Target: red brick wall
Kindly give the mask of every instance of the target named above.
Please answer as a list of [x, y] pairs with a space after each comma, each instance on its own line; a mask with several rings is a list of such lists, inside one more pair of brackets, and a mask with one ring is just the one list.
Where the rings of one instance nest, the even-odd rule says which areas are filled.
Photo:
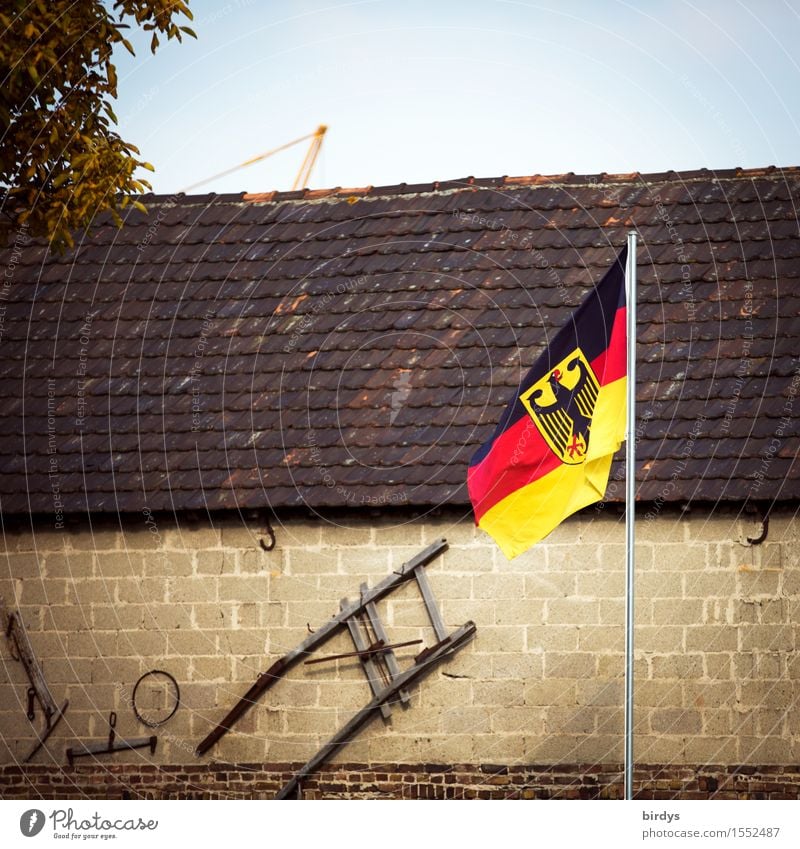
[[[620, 765], [488, 765], [386, 764], [382, 765], [344, 764], [319, 772], [302, 785], [304, 798], [501, 799], [617, 799], [622, 797], [622, 778]], [[42, 766], [8, 766], [0, 769], [0, 797], [4, 799], [101, 799], [272, 798], [301, 764], [138, 765], [109, 763], [74, 767]], [[635, 785], [639, 799], [707, 798], [800, 799], [800, 766], [731, 767], [717, 766], [649, 766], [637, 767]]]

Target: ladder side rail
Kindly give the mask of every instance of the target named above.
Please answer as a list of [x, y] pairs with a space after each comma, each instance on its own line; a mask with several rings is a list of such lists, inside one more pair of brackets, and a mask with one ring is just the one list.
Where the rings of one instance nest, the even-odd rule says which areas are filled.
[[439, 641], [446, 639], [448, 633], [426, 574], [423, 569], [415, 569], [414, 575], [420, 591], [427, 611], [436, 636]]
[[301, 781], [313, 772], [330, 757], [348, 743], [357, 732], [371, 720], [380, 704], [394, 696], [402, 687], [410, 685], [422, 677], [440, 662], [448, 658], [471, 640], [476, 632], [476, 625], [470, 620], [438, 644], [427, 650], [423, 659], [418, 661], [387, 686], [367, 705], [352, 717], [293, 777], [277, 794], [276, 799], [286, 799], [296, 792]]

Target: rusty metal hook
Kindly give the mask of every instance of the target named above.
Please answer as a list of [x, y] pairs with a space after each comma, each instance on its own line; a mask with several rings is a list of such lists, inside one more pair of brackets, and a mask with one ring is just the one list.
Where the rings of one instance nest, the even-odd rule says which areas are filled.
[[259, 544], [262, 549], [263, 550], [268, 552], [274, 550], [276, 543], [276, 538], [275, 533], [268, 519], [266, 521], [266, 532], [270, 540], [269, 544], [265, 543], [263, 538], [259, 538]]
[[108, 718], [109, 726], [109, 732], [108, 745], [110, 750], [113, 745], [116, 735], [115, 731], [117, 720], [117, 715], [115, 711], [111, 711]]
[[762, 514], [758, 508], [754, 508], [754, 511], [758, 517], [762, 524], [762, 531], [760, 535], [752, 538], [748, 537], [746, 538], [748, 543], [753, 546], [761, 545], [766, 540], [769, 529], [769, 517], [768, 513]]

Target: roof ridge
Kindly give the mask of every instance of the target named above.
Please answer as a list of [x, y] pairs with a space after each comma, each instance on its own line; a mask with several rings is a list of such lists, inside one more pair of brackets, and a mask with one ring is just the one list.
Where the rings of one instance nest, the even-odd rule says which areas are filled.
[[315, 202], [344, 199], [353, 202], [361, 199], [408, 195], [440, 194], [482, 188], [511, 189], [532, 186], [562, 186], [611, 185], [662, 182], [679, 182], [683, 184], [708, 180], [736, 180], [749, 177], [776, 178], [800, 175], [800, 166], [770, 166], [751, 168], [737, 167], [719, 170], [703, 168], [680, 172], [674, 170], [644, 173], [638, 171], [623, 173], [576, 174], [572, 172], [550, 175], [542, 174], [477, 178], [473, 176], [456, 179], [410, 184], [405, 182], [384, 186], [336, 187], [284, 191], [252, 192], [187, 195], [181, 193], [144, 195], [141, 199], [154, 204], [162, 200], [174, 203], [178, 200], [195, 204], [219, 202], [273, 203], [278, 202]]

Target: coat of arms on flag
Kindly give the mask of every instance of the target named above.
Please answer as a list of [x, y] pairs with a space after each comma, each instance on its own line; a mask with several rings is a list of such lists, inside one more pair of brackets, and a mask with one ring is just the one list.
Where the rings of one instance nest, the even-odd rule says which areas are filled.
[[584, 463], [589, 444], [591, 423], [599, 391], [599, 385], [593, 371], [581, 349], [577, 348], [554, 367], [546, 377], [535, 383], [519, 397], [542, 435], [552, 450], [564, 463], [579, 464]]
[[626, 331], [625, 268], [627, 249], [623, 250], [600, 282], [594, 287], [544, 351], [516, 390], [492, 436], [472, 457], [468, 473], [468, 488], [478, 526], [489, 532], [509, 559], [516, 556], [543, 538], [570, 514], [604, 497], [612, 459], [625, 437], [626, 415]]

